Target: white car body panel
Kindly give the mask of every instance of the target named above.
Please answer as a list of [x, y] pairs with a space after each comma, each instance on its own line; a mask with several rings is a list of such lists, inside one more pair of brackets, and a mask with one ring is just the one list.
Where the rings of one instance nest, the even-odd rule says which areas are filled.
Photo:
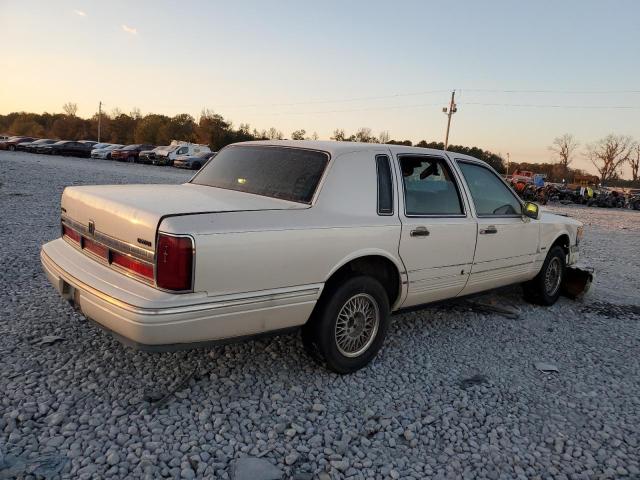
[[[87, 316], [125, 339], [147, 346], [189, 344], [244, 336], [302, 325], [307, 321], [326, 283], [339, 268], [360, 257], [375, 256], [388, 260], [398, 272], [394, 310], [528, 280], [538, 274], [547, 252], [558, 239], [566, 235], [570, 264], [577, 259], [576, 237], [579, 221], [543, 212], [538, 220], [519, 217], [477, 218], [472, 199], [454, 159], [475, 159], [434, 150], [397, 146], [340, 142], [275, 141], [245, 144], [315, 149], [327, 152], [331, 158], [311, 203], [306, 204], [195, 184], [67, 187], [62, 195], [62, 215], [84, 227], [92, 221], [97, 231], [138, 248], [142, 239], [147, 253], [153, 257], [158, 232], [189, 235], [195, 240], [195, 267], [192, 293], [179, 294], [162, 291], [101, 264], [60, 238], [42, 246], [42, 262], [49, 279], [65, 298], [71, 298]], [[405, 216], [402, 180], [397, 157], [403, 154], [436, 155], [445, 159], [453, 170], [464, 204], [465, 216], [437, 218]], [[377, 214], [377, 176], [374, 158], [379, 154], [387, 155], [391, 162], [394, 191], [394, 212], [390, 215]], [[490, 223], [498, 228], [498, 234], [484, 237], [476, 232]], [[427, 227], [431, 235], [421, 238], [411, 237], [412, 228]]]

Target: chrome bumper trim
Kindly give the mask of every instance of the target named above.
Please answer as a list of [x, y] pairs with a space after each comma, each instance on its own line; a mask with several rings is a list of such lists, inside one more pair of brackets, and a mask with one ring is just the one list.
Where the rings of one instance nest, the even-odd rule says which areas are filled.
[[252, 292], [233, 296], [237, 298], [222, 298], [204, 302], [164, 308], [148, 308], [140, 307], [121, 301], [81, 281], [60, 268], [45, 252], [41, 250], [41, 260], [45, 267], [53, 271], [61, 278], [75, 288], [93, 295], [110, 304], [135, 314], [150, 316], [174, 315], [220, 309], [229, 307], [248, 306], [263, 302], [271, 302], [288, 299], [293, 299], [312, 295], [318, 297], [322, 289], [322, 284], [307, 285], [292, 287], [283, 292], [272, 293]]

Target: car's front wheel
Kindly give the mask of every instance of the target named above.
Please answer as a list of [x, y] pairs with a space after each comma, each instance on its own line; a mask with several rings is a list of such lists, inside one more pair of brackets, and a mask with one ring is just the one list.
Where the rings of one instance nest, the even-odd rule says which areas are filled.
[[302, 335], [305, 348], [316, 358], [324, 361], [331, 370], [341, 374], [351, 373], [367, 365], [375, 356], [383, 344], [389, 324], [390, 309], [387, 294], [383, 286], [375, 279], [365, 276], [358, 276], [346, 280], [337, 286], [331, 287], [324, 293], [311, 318], [303, 328]]
[[560, 296], [562, 283], [565, 274], [566, 258], [563, 248], [559, 246], [554, 246], [548, 253], [541, 270], [536, 277], [532, 280], [523, 284], [524, 295], [527, 301], [540, 305], [549, 306], [554, 304]]
[[15, 151], [16, 149], [17, 148], [13, 145], [9, 145], [8, 149], [10, 150], [8, 151]]

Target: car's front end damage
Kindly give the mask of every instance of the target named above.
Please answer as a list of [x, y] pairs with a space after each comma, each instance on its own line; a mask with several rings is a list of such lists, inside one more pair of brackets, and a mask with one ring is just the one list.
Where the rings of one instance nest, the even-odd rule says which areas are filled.
[[544, 212], [542, 218], [543, 229], [542, 233], [543, 239], [554, 234], [557, 238], [554, 243], [560, 241], [566, 253], [566, 261], [565, 272], [561, 286], [563, 295], [573, 299], [580, 299], [588, 292], [595, 279], [595, 270], [580, 260], [580, 244], [584, 236], [584, 227], [582, 223], [569, 217], [562, 215], [553, 214], [549, 212]]

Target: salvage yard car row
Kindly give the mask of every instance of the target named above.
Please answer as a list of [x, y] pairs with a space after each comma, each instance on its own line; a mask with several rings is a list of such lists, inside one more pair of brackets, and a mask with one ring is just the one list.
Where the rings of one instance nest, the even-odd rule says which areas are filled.
[[170, 166], [198, 170], [211, 158], [215, 155], [208, 146], [173, 140], [170, 145], [162, 146], [157, 146], [150, 144], [133, 144], [129, 145], [105, 143], [87, 140], [74, 141], [66, 140], [42, 139], [25, 136], [13, 136], [0, 141], [0, 150], [17, 151], [25, 151], [30, 153], [60, 155], [150, 164]]

